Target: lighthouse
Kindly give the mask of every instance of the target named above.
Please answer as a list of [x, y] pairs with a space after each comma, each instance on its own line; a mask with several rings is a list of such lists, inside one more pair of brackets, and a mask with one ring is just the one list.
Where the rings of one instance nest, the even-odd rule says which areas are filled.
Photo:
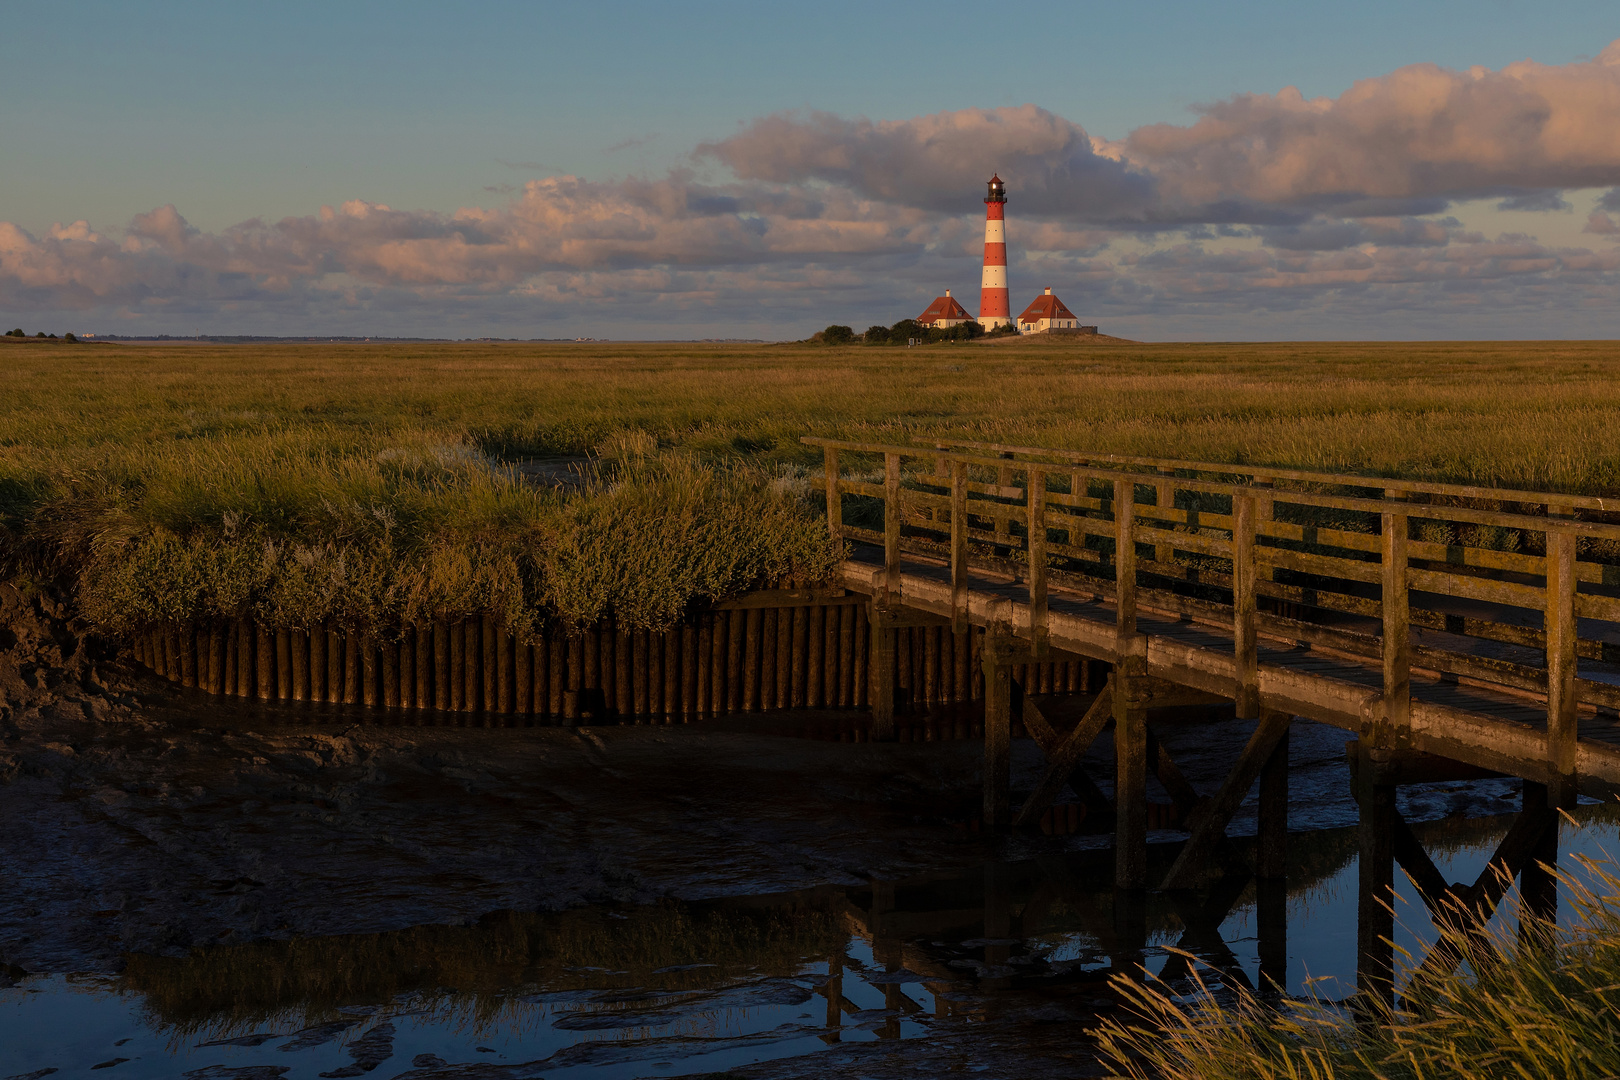
[[986, 229], [979, 323], [987, 331], [1011, 324], [1004, 217], [1004, 208], [1006, 201], [1005, 186], [997, 174], [988, 183], [988, 194], [984, 201], [986, 206]]

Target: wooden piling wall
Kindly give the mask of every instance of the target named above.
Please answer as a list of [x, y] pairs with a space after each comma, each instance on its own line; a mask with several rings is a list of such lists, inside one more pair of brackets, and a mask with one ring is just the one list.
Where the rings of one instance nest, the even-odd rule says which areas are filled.
[[[868, 607], [854, 598], [828, 597], [825, 602], [773, 604], [752, 596], [663, 632], [628, 631], [607, 622], [581, 631], [551, 631], [533, 642], [515, 638], [488, 615], [363, 634], [331, 623], [296, 629], [262, 626], [245, 619], [154, 627], [131, 644], [135, 659], [164, 678], [224, 696], [365, 705], [387, 710], [434, 710], [546, 723], [674, 723], [722, 714], [808, 707], [865, 710], [872, 698], [870, 653], [873, 643]], [[942, 626], [877, 630], [893, 642], [896, 709], [917, 714], [982, 697], [983, 629]], [[1086, 660], [1055, 651], [1052, 661], [1031, 665], [1018, 676], [1031, 693], [1078, 693], [1092, 690]]]

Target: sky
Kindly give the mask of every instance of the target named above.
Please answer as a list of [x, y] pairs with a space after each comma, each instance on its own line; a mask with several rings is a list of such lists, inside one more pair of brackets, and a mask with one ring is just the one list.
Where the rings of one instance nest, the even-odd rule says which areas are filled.
[[1122, 336], [1154, 340], [1620, 337], [1620, 7], [1600, 2], [1122, 3], [570, 3], [90, 3], [7, 0], [7, 60], [0, 68], [0, 322], [51, 332], [796, 339], [834, 321], [860, 328], [916, 315], [946, 288], [977, 310], [985, 181], [994, 170], [1008, 183], [1009, 277], [1016, 311], [1048, 285], [1085, 321]]

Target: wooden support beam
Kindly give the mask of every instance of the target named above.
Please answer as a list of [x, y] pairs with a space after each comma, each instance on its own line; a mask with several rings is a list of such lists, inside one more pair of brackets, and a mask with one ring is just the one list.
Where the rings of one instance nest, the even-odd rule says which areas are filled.
[[1258, 849], [1256, 859], [1256, 875], [1266, 881], [1284, 879], [1286, 872], [1288, 833], [1289, 767], [1289, 737], [1286, 730], [1268, 756], [1261, 770], [1258, 824]]
[[871, 737], [873, 741], [892, 741], [895, 736], [896, 645], [894, 631], [885, 626], [883, 610], [875, 602], [869, 613], [870, 682], [869, 697], [872, 714]]
[[1421, 845], [1402, 816], [1397, 811], [1391, 819], [1391, 839], [1393, 856], [1410, 878], [1433, 917], [1439, 916], [1454, 899], [1453, 890]]
[[1361, 1010], [1373, 1020], [1394, 1007], [1394, 822], [1398, 819], [1395, 787], [1367, 783], [1358, 778], [1359, 822], [1358, 904], [1357, 915], [1357, 990], [1370, 1006]]
[[[1546, 828], [1520, 873], [1520, 893], [1521, 897], [1519, 939], [1522, 946], [1547, 946], [1553, 939], [1552, 932], [1556, 925], [1558, 884], [1556, 873], [1559, 849], [1559, 824], [1556, 820]], [[1547, 785], [1525, 781], [1521, 797], [1521, 810], [1535, 811], [1552, 806], [1551, 793]]]
[[1216, 848], [1225, 838], [1225, 829], [1293, 719], [1288, 712], [1267, 711], [1255, 729], [1232, 771], [1223, 782], [1221, 788], [1201, 813], [1188, 840], [1161, 885], [1164, 890], [1196, 887]]
[[986, 829], [1005, 828], [1009, 822], [1010, 734], [1012, 694], [1011, 666], [1002, 660], [1005, 632], [997, 630], [988, 634], [983, 656], [984, 693], [983, 824]]
[[1205, 801], [1186, 778], [1163, 745], [1150, 728], [1146, 732], [1146, 756], [1157, 777], [1171, 797], [1185, 822]]
[[1115, 758], [1115, 887], [1121, 889], [1140, 889], [1146, 886], [1146, 802], [1145, 787], [1146, 741], [1145, 710], [1138, 700], [1133, 700], [1133, 682], [1145, 673], [1145, 657], [1129, 656], [1116, 665], [1109, 688], [1114, 725]]
[[[1082, 757], [1112, 718], [1113, 704], [1110, 690], [1105, 689], [1094, 701], [1086, 713], [1070, 732], [1054, 745], [1047, 741], [1042, 747], [1050, 746], [1047, 767], [1034, 792], [1026, 799], [1013, 826], [1023, 828], [1039, 821], [1041, 816], [1055, 801]], [[1032, 720], [1044, 727], [1049, 739], [1055, 735], [1038, 710], [1026, 697], [1024, 701], [1024, 724], [1032, 730]]]

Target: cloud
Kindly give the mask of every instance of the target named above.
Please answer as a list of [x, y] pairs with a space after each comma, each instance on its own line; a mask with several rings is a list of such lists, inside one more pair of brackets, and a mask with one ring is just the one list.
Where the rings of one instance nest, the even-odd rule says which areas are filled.
[[1270, 205], [1304, 205], [1340, 209], [1372, 199], [1461, 199], [1499, 195], [1522, 199], [1540, 192], [1620, 184], [1620, 140], [1614, 136], [1615, 117], [1620, 115], [1620, 40], [1589, 61], [1556, 66], [1523, 61], [1496, 71], [1475, 67], [1463, 72], [1423, 63], [1357, 82], [1339, 98], [1306, 99], [1292, 86], [1273, 95], [1245, 94], [1201, 108], [1202, 118], [1190, 126], [1156, 124], [1137, 129], [1109, 150], [1155, 177], [1165, 198], [1195, 207], [1231, 200]]
[[1039, 277], [1094, 311], [1148, 313], [1336, 310], [1535, 311], [1543, 316], [1568, 305], [1615, 311], [1620, 275], [1613, 253], [1544, 246], [1529, 236], [1489, 237], [1458, 219], [1470, 199], [1533, 213], [1569, 209], [1562, 192], [1607, 187], [1584, 232], [1614, 237], [1620, 209], [1620, 146], [1610, 123], [1620, 112], [1620, 41], [1593, 60], [1557, 67], [1528, 63], [1462, 72], [1421, 64], [1358, 83], [1338, 98], [1307, 101], [1295, 91], [1241, 96], [1207, 107], [1193, 125], [1150, 125], [1113, 144], [1092, 137], [1077, 123], [1035, 106], [959, 110], [888, 122], [813, 112], [766, 115], [695, 149], [686, 169], [613, 181], [559, 175], [487, 190], [508, 196], [496, 207], [410, 212], [362, 199], [275, 221], [253, 219], [213, 233], [195, 228], [171, 205], [137, 215], [122, 231], [98, 230], [83, 220], [36, 233], [0, 222], [0, 303], [25, 310], [208, 316], [234, 321], [365, 317], [540, 321], [555, 319], [724, 320], [891, 321], [949, 285], [971, 292], [982, 244], [981, 185], [995, 171], [1009, 181], [1013, 282]]
[[1594, 210], [1590, 215], [1586, 224], [1582, 231], [1585, 233], [1609, 236], [1620, 235], [1620, 225], [1615, 222], [1608, 213], [1602, 210]]
[[899, 121], [848, 119], [825, 113], [777, 114], [758, 119], [732, 138], [700, 145], [696, 157], [721, 162], [740, 179], [793, 185], [814, 181], [845, 188], [861, 197], [928, 211], [961, 213], [993, 173], [1017, 178], [1016, 203], [1023, 213], [1098, 221], [1141, 216], [1153, 203], [1153, 179], [1121, 161], [1097, 152], [1092, 139], [1080, 126], [1032, 104], [1013, 108], [959, 110]]

